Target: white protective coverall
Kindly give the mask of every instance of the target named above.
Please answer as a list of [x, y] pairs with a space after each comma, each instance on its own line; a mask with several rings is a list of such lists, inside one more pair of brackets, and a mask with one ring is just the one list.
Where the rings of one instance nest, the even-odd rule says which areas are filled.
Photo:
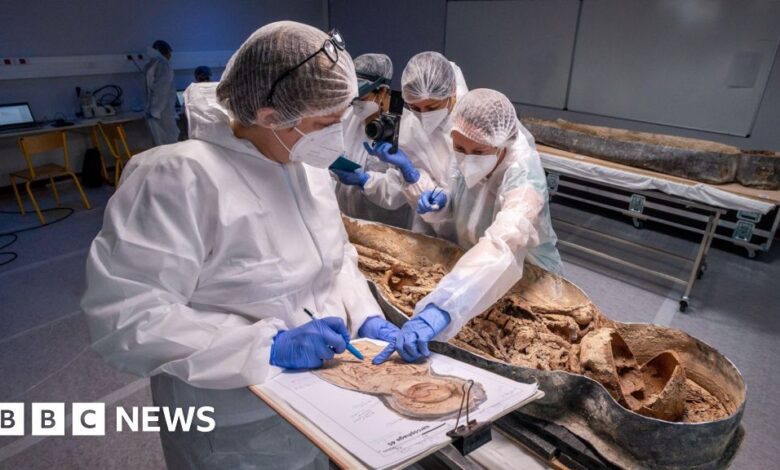
[[432, 292], [418, 302], [415, 309], [415, 315], [431, 302], [449, 314], [452, 322], [436, 337], [440, 342], [453, 338], [470, 319], [486, 310], [522, 278], [523, 264], [525, 259], [551, 272], [562, 274], [562, 262], [556, 247], [557, 237], [551, 225], [546, 177], [531, 134], [518, 122], [520, 133], [507, 149], [505, 156], [492, 173], [469, 189], [453, 158], [450, 172], [449, 200], [444, 209], [421, 216], [434, 227], [438, 236], [449, 239], [468, 250]]
[[311, 321], [302, 308], [306, 307], [322, 316], [341, 316], [353, 336], [367, 317], [382, 314], [357, 266], [357, 250], [347, 241], [329, 171], [298, 163], [279, 164], [263, 156], [251, 142], [234, 137], [227, 112], [216, 102], [216, 82], [190, 85], [186, 98], [191, 140], [151, 150], [133, 157], [124, 172], [122, 184], [107, 205], [103, 226], [91, 247], [87, 263], [87, 291], [82, 301], [95, 350], [118, 369], [152, 378], [153, 396], [156, 406], [214, 406], [217, 428], [209, 433], [161, 434], [167, 458], [174, 454], [176, 464], [236, 469], [250, 461], [265, 468], [309, 468], [314, 464], [327, 466], [327, 460], [312, 444], [269, 409], [245, 387], [264, 382], [282, 370], [269, 364], [272, 341], [279, 330], [290, 329]]
[[[385, 206], [398, 204], [403, 201], [412, 208], [407, 228], [417, 232], [431, 235], [435, 232], [415, 211], [419, 197], [424, 191], [431, 190], [435, 187], [447, 189], [450, 163], [452, 154], [451, 123], [449, 117], [432, 133], [425, 132], [419, 119], [410, 110], [404, 110], [399, 133], [399, 148], [404, 151], [420, 174], [420, 179], [415, 183], [408, 185], [399, 169], [392, 167], [382, 175], [370, 179], [364, 187], [364, 192], [378, 204]], [[450, 62], [456, 75], [456, 97], [460, 98], [469, 91], [461, 70], [454, 62]]]
[[146, 121], [155, 146], [169, 144], [177, 142], [179, 135], [179, 129], [176, 122], [176, 87], [174, 79], [174, 73], [169, 61], [157, 50], [150, 48], [146, 51], [151, 56], [144, 68], [146, 99], [146, 105], [145, 109], [147, 116]]
[[365, 132], [365, 121], [354, 114], [351, 108], [344, 120], [344, 138], [346, 149], [346, 158], [363, 166], [362, 170], [369, 174], [369, 180], [365, 186], [371, 188], [367, 191], [355, 185], [347, 185], [337, 181], [336, 192], [339, 205], [343, 213], [351, 217], [378, 222], [402, 228], [408, 228], [412, 210], [401, 192], [397, 191], [394, 197], [386, 195], [385, 190], [380, 187], [387, 184], [384, 175], [389, 169], [394, 167], [369, 154], [364, 148], [363, 143], [368, 141]]

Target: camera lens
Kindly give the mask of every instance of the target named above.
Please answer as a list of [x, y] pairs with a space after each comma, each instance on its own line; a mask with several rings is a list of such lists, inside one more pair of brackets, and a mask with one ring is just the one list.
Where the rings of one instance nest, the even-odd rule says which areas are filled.
[[379, 119], [375, 119], [365, 125], [365, 133], [368, 138], [374, 140], [379, 140], [383, 137], [384, 131], [384, 127], [383, 122]]

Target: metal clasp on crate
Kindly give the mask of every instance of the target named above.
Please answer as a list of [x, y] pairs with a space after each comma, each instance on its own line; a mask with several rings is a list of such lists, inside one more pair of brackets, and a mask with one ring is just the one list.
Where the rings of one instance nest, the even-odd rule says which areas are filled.
[[732, 237], [733, 239], [746, 242], [750, 242], [756, 225], [761, 219], [761, 214], [759, 213], [744, 211], [737, 211], [737, 220]]
[[738, 220], [734, 229], [732, 236], [733, 239], [746, 242], [750, 242], [752, 238], [753, 231], [755, 228], [755, 224], [751, 222], [744, 220]]
[[742, 211], [741, 210], [737, 212], [737, 217], [739, 220], [743, 220], [757, 224], [760, 222], [762, 215], [756, 212]]
[[558, 189], [560, 178], [560, 174], [553, 172], [548, 172], [547, 177], [547, 181], [548, 191], [550, 195], [556, 193]]
[[639, 213], [639, 214], [643, 213], [644, 208], [646, 199], [644, 195], [632, 194], [629, 204], [629, 210], [632, 212]]

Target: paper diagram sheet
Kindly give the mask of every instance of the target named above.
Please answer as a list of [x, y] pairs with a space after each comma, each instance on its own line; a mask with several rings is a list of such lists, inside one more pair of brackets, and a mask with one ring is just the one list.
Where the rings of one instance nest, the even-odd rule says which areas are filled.
[[[385, 406], [380, 399], [374, 396], [340, 388], [325, 381], [310, 372], [286, 372], [259, 386], [282, 398], [292, 407], [369, 467], [378, 468], [391, 467], [450, 441], [445, 434], [455, 426], [455, 418], [440, 420], [416, 420], [399, 415]], [[432, 370], [438, 374], [455, 376], [481, 383], [486, 393], [486, 400], [470, 417], [479, 421], [489, 421], [535, 397], [538, 385], [518, 383], [492, 373], [433, 352], [430, 358]]]

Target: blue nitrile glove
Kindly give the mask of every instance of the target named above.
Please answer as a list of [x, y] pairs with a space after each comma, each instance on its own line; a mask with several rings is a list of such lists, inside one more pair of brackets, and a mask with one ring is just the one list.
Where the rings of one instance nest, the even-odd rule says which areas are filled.
[[330, 171], [332, 171], [338, 178], [341, 183], [346, 185], [363, 187], [368, 182], [369, 178], [369, 174], [359, 170], [351, 171], [347, 171], [334, 169]]
[[433, 304], [428, 304], [420, 313], [412, 318], [403, 325], [397, 337], [395, 344], [390, 344], [379, 354], [374, 359], [373, 364], [380, 364], [388, 359], [396, 350], [405, 362], [414, 362], [430, 356], [427, 343], [442, 331], [450, 322], [450, 315], [445, 311], [440, 309]]
[[367, 142], [363, 142], [364, 147], [369, 154], [378, 158], [382, 161], [397, 166], [401, 172], [406, 182], [410, 184], [416, 183], [420, 177], [419, 173], [412, 163], [410, 159], [400, 148], [394, 153], [389, 153], [393, 145], [387, 142], [381, 142], [372, 147]]
[[[389, 345], [395, 345], [397, 337], [401, 331], [398, 327], [379, 316], [372, 316], [365, 321], [358, 332], [358, 336], [361, 337], [381, 340], [389, 343]], [[377, 361], [377, 357], [372, 361], [375, 365], [381, 363]]]
[[447, 197], [443, 190], [437, 189], [435, 195], [432, 190], [423, 191], [418, 200], [417, 209], [416, 208], [418, 214], [424, 214], [429, 212], [438, 211], [444, 208], [447, 202]]
[[320, 319], [316, 319], [291, 330], [281, 331], [275, 336], [272, 344], [270, 362], [273, 365], [287, 369], [308, 369], [321, 367], [324, 361], [333, 358], [335, 354], [344, 352], [349, 338], [349, 333], [343, 320], [337, 317], [327, 317]]

